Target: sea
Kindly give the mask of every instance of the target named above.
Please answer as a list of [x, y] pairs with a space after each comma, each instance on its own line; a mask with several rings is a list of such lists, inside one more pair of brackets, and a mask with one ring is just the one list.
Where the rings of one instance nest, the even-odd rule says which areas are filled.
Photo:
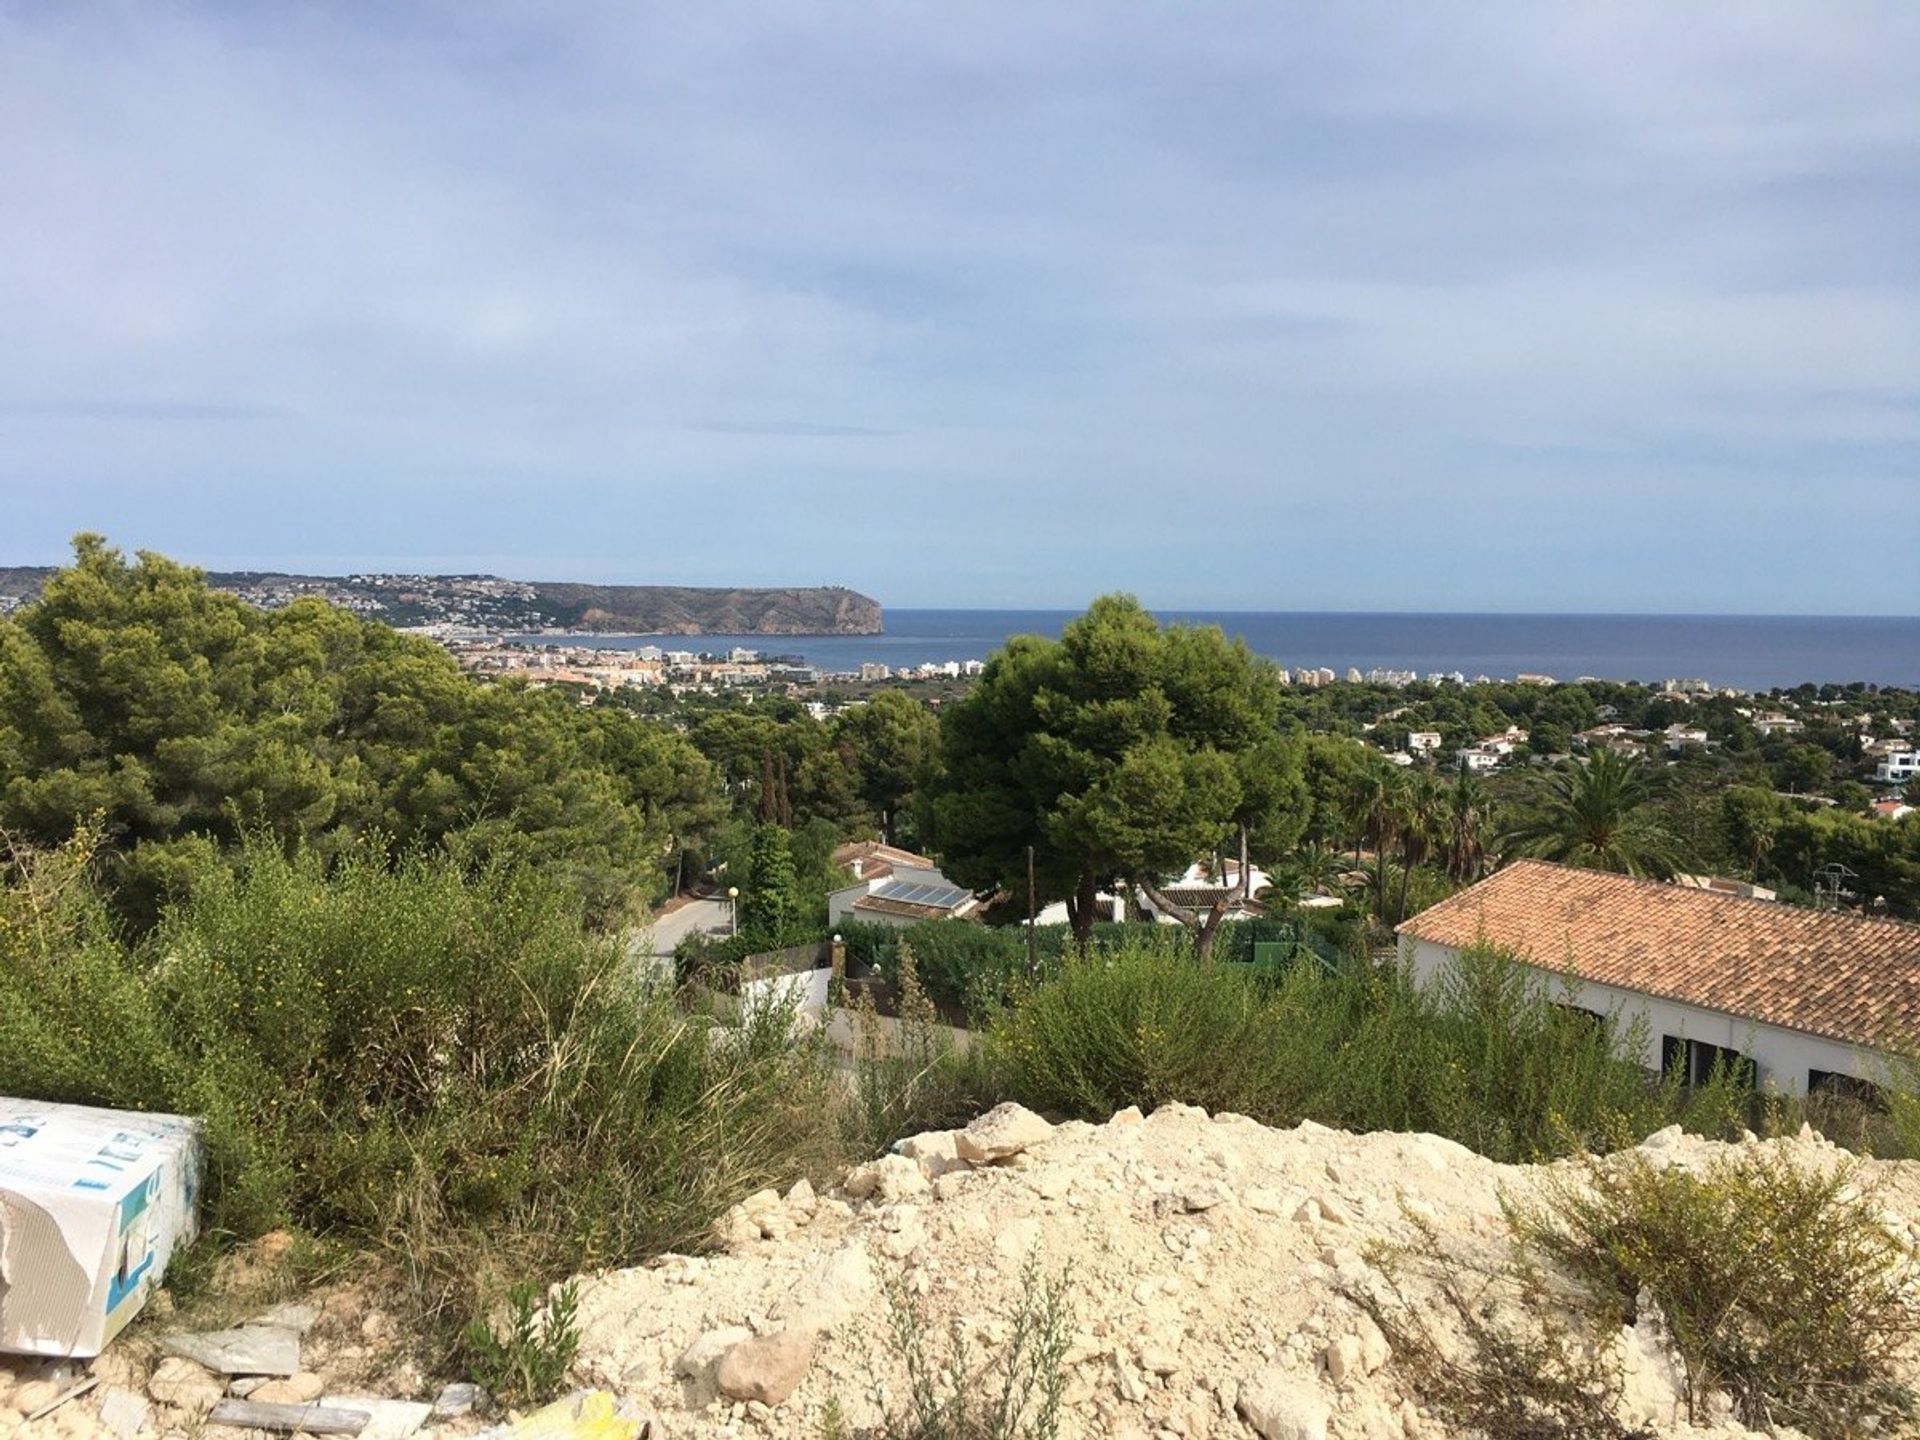
[[[1654, 683], [1669, 679], [1697, 679], [1754, 693], [1806, 683], [1864, 683], [1920, 689], [1920, 617], [1510, 614], [1165, 611], [1162, 621], [1218, 625], [1260, 654], [1290, 668], [1381, 669], [1508, 679], [1524, 673], [1550, 676], [1564, 683], [1583, 676]], [[882, 634], [818, 636], [521, 636], [519, 640], [623, 649], [650, 645], [722, 655], [736, 646], [799, 660], [827, 672], [856, 671], [866, 661], [900, 668], [986, 658], [1015, 633], [1056, 637], [1077, 612], [1062, 610], [887, 609]]]

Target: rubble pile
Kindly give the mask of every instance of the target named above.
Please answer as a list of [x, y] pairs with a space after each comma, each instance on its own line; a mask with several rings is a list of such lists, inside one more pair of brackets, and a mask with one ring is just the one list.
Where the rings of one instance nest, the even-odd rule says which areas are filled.
[[[1065, 1274], [1074, 1314], [1061, 1433], [1068, 1440], [1325, 1440], [1432, 1440], [1455, 1433], [1423, 1405], [1362, 1300], [1381, 1291], [1380, 1247], [1413, 1244], [1424, 1228], [1465, 1259], [1495, 1265], [1508, 1252], [1501, 1194], [1523, 1196], [1551, 1167], [1503, 1166], [1434, 1135], [1349, 1134], [1310, 1124], [1279, 1132], [1237, 1116], [1170, 1104], [1148, 1116], [1123, 1110], [1104, 1125], [1052, 1124], [1016, 1106], [1003, 1106], [963, 1130], [916, 1136], [818, 1196], [807, 1186], [749, 1196], [719, 1223], [724, 1254], [670, 1257], [582, 1282], [580, 1380], [634, 1400], [671, 1437], [819, 1436], [832, 1411], [854, 1435], [901, 1410], [908, 1392], [888, 1317], [901, 1296], [913, 1296], [936, 1352], [956, 1325], [982, 1360], [1006, 1343], [1031, 1261], [1042, 1276]], [[1687, 1422], [1679, 1367], [1663, 1338], [1646, 1326], [1619, 1336], [1623, 1421], [1667, 1437], [1748, 1434], [1725, 1417], [1697, 1430]], [[1892, 1206], [1920, 1217], [1920, 1165], [1864, 1164]], [[1675, 1128], [1644, 1142], [1663, 1162], [1697, 1166], [1733, 1148], [1684, 1136]], [[1795, 1139], [1761, 1142], [1810, 1165], [1836, 1165], [1845, 1154], [1808, 1131]]]
[[[544, 1434], [604, 1434], [680, 1439], [869, 1433], [908, 1400], [906, 1371], [891, 1324], [899, 1306], [915, 1309], [936, 1354], [957, 1330], [984, 1366], [1006, 1348], [1023, 1293], [1061, 1276], [1073, 1312], [1063, 1366], [1063, 1440], [1437, 1440], [1458, 1433], [1429, 1408], [1367, 1306], [1382, 1290], [1385, 1249], [1432, 1235], [1465, 1263], [1497, 1265], [1509, 1244], [1501, 1197], [1523, 1198], [1558, 1167], [1502, 1166], [1434, 1135], [1340, 1133], [1309, 1123], [1285, 1132], [1180, 1105], [1060, 1126], [1009, 1104], [958, 1130], [915, 1136], [821, 1192], [806, 1183], [746, 1197], [720, 1220], [711, 1254], [662, 1256], [639, 1267], [580, 1277], [576, 1384], [586, 1390]], [[344, 1409], [371, 1440], [470, 1435], [503, 1421], [470, 1386], [443, 1389], [417, 1374], [378, 1370], [377, 1320], [336, 1299], [318, 1307], [282, 1306], [228, 1332], [163, 1336], [156, 1348], [116, 1347], [87, 1369], [41, 1361], [0, 1364], [0, 1437], [216, 1440], [263, 1428], [261, 1407], [305, 1407], [314, 1433]], [[1671, 1344], [1644, 1320], [1611, 1341], [1622, 1373], [1621, 1422], [1671, 1440], [1747, 1437], [1723, 1404], [1690, 1424]], [[1894, 1227], [1919, 1240], [1920, 1164], [1860, 1162]], [[1697, 1167], [1736, 1149], [1666, 1130], [1639, 1147], [1661, 1163]], [[1830, 1167], [1848, 1157], [1809, 1131], [1760, 1143], [1804, 1165]]]

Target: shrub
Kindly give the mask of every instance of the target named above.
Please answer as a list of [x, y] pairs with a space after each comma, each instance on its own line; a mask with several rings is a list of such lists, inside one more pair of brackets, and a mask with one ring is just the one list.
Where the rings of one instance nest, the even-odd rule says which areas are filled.
[[1012, 1094], [1034, 1108], [1100, 1120], [1128, 1104], [1149, 1108], [1172, 1100], [1255, 1113], [1284, 1091], [1290, 1046], [1281, 1012], [1243, 969], [1188, 959], [1185, 943], [1147, 932], [1130, 949], [1064, 960], [1058, 973], [1030, 991], [991, 1029], [986, 1039]]
[[[334, 865], [254, 839], [232, 869], [209, 870], [145, 943], [130, 949], [114, 941], [81, 888], [68, 884], [61, 926], [8, 924], [0, 980], [0, 1091], [47, 1099], [191, 1113], [205, 1117], [210, 1175], [203, 1216], [212, 1233], [244, 1237], [287, 1224], [401, 1257], [429, 1293], [467, 1313], [500, 1278], [552, 1278], [697, 1241], [715, 1214], [746, 1190], [824, 1168], [838, 1137], [814, 1121], [830, 1097], [830, 1069], [819, 1046], [794, 1040], [786, 1013], [770, 1008], [727, 1037], [639, 986], [618, 942], [589, 935], [575, 906], [536, 872], [500, 864], [469, 872], [448, 858], [420, 853], [393, 864], [369, 847]], [[6, 914], [31, 911], [14, 886]]]
[[1498, 1440], [1651, 1440], [1648, 1432], [1627, 1429], [1616, 1416], [1623, 1388], [1620, 1359], [1594, 1340], [1584, 1316], [1568, 1310], [1565, 1294], [1556, 1294], [1536, 1262], [1517, 1252], [1489, 1270], [1443, 1244], [1435, 1231], [1423, 1226], [1415, 1244], [1377, 1250], [1373, 1255], [1381, 1283], [1351, 1288], [1349, 1296], [1373, 1318], [1392, 1349], [1396, 1365], [1426, 1406], [1459, 1430]]
[[962, 1050], [942, 1024], [918, 982], [913, 950], [903, 944], [898, 950], [899, 1013], [891, 1025], [876, 1013], [870, 995], [863, 991], [854, 1007], [854, 1049], [851, 1100], [845, 1112], [849, 1149], [864, 1155], [876, 1154], [901, 1137], [933, 1129], [955, 1128], [996, 1105], [1000, 1097], [998, 1079], [980, 1046]]
[[1554, 1002], [1552, 984], [1495, 952], [1474, 951], [1438, 987], [1422, 988], [1400, 967], [1294, 965], [1272, 981], [1230, 964], [1193, 962], [1180, 940], [1149, 932], [1130, 950], [1068, 961], [997, 1020], [988, 1038], [1011, 1095], [1034, 1107], [1097, 1120], [1130, 1103], [1147, 1108], [1173, 1099], [1238, 1112], [1277, 1126], [1307, 1119], [1355, 1129], [1427, 1130], [1448, 1136], [1497, 1159], [1518, 1160], [1631, 1141], [1664, 1124], [1675, 1097], [1650, 1083], [1631, 1055], [1642, 1044], [1634, 1030], [1621, 1037], [1605, 1019], [1576, 1013]]
[[1537, 1202], [1509, 1207], [1509, 1223], [1521, 1241], [1604, 1300], [1611, 1324], [1633, 1323], [1644, 1296], [1663, 1314], [1685, 1368], [1689, 1407], [1698, 1417], [1713, 1391], [1727, 1392], [1744, 1424], [1761, 1429], [1789, 1424], [1820, 1438], [1850, 1436], [1914, 1421], [1914, 1394], [1897, 1378], [1895, 1364], [1920, 1334], [1919, 1268], [1911, 1245], [1888, 1230], [1852, 1163], [1821, 1172], [1763, 1152], [1745, 1152], [1693, 1172], [1676, 1166], [1661, 1169], [1637, 1153], [1584, 1164], [1577, 1177], [1551, 1184]]
[[532, 1285], [514, 1285], [507, 1298], [502, 1333], [478, 1318], [469, 1326], [466, 1337], [471, 1356], [472, 1379], [503, 1405], [517, 1409], [542, 1404], [556, 1396], [578, 1351], [580, 1337], [577, 1327], [578, 1287], [571, 1281], [557, 1287], [543, 1312], [538, 1306], [538, 1292]]
[[1023, 1272], [1021, 1298], [1010, 1320], [1008, 1337], [985, 1364], [976, 1366], [967, 1333], [957, 1318], [945, 1339], [944, 1353], [934, 1353], [930, 1322], [920, 1299], [902, 1280], [889, 1286], [889, 1327], [892, 1340], [907, 1369], [907, 1407], [888, 1416], [881, 1432], [885, 1440], [1052, 1440], [1058, 1433], [1060, 1402], [1065, 1389], [1064, 1364], [1074, 1325], [1065, 1277], [1043, 1279], [1031, 1261]]

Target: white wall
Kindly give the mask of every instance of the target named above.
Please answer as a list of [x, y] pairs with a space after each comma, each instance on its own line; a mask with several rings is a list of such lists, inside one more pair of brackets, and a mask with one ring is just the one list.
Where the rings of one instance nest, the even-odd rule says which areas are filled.
[[740, 987], [740, 1007], [743, 1020], [763, 1005], [793, 1003], [799, 1012], [825, 1016], [832, 969], [824, 966], [812, 970], [768, 976], [761, 979], [743, 982]]
[[837, 929], [844, 923], [855, 902], [869, 894], [879, 882], [863, 881], [830, 893], [828, 921], [830, 929]]
[[[1884, 1077], [1883, 1062], [1871, 1051], [1800, 1032], [1607, 985], [1579, 982], [1576, 992], [1564, 997], [1568, 1002], [1604, 1014], [1616, 1015], [1622, 1027], [1640, 1014], [1646, 1017], [1651, 1053], [1638, 1058], [1650, 1068], [1659, 1068], [1661, 1037], [1671, 1035], [1721, 1046], [1749, 1055], [1755, 1061], [1758, 1084], [1784, 1093], [1805, 1094], [1809, 1070], [1815, 1069], [1853, 1076], [1880, 1084]], [[1453, 963], [1458, 951], [1426, 941], [1401, 937], [1402, 958], [1410, 954], [1416, 977], [1424, 984]], [[1540, 970], [1552, 984], [1554, 998], [1561, 998], [1562, 975]]]

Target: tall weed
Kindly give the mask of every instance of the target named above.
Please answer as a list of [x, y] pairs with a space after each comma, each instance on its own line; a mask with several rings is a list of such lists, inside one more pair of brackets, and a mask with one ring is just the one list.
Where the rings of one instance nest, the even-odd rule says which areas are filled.
[[210, 869], [138, 949], [119, 944], [76, 884], [63, 893], [60, 925], [14, 921], [33, 907], [10, 886], [0, 981], [0, 1091], [49, 1099], [193, 1113], [206, 1119], [209, 1169], [205, 1219], [213, 1231], [242, 1238], [287, 1225], [383, 1251], [464, 1313], [498, 1280], [546, 1279], [696, 1241], [716, 1214], [748, 1189], [826, 1167], [839, 1138], [816, 1120], [831, 1096], [830, 1068], [820, 1045], [798, 1039], [777, 1009], [726, 1036], [640, 985], [618, 943], [589, 934], [564, 892], [530, 870], [500, 865], [472, 871], [443, 856], [416, 855], [393, 864], [370, 848], [333, 864], [255, 839], [231, 868]]

